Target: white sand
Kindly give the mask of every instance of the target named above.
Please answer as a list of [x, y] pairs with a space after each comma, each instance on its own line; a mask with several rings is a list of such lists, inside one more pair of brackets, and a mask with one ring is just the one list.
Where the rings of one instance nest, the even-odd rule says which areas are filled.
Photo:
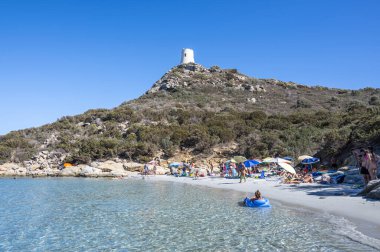
[[380, 201], [372, 201], [361, 197], [353, 196], [360, 190], [356, 189], [351, 189], [350, 185], [329, 185], [311, 184], [289, 185], [280, 184], [278, 181], [270, 181], [248, 178], [246, 183], [240, 184], [238, 179], [228, 179], [217, 177], [210, 177], [195, 179], [187, 177], [176, 177], [163, 175], [161, 176], [150, 176], [146, 179], [158, 181], [169, 181], [210, 187], [230, 190], [234, 190], [242, 192], [242, 199], [246, 196], [252, 197], [256, 190], [260, 190], [265, 198], [269, 198], [273, 202], [281, 202], [282, 204], [305, 208], [346, 218], [355, 223], [360, 231], [380, 240]]

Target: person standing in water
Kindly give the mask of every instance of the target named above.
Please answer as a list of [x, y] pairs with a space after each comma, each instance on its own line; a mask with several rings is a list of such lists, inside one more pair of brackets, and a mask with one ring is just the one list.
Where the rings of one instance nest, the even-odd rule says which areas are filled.
[[144, 167], [144, 171], [143, 175], [147, 176], [148, 174], [149, 168], [147, 164], [145, 164]]

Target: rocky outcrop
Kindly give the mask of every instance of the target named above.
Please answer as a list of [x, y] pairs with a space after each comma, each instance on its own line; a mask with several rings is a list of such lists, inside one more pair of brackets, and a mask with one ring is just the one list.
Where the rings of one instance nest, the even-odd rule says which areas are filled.
[[70, 166], [72, 167], [67, 167], [61, 170], [59, 173], [60, 176], [65, 176], [72, 177], [79, 176], [80, 172], [81, 174], [82, 167], [80, 166]]
[[357, 184], [361, 185], [364, 184], [363, 176], [358, 174], [356, 175], [346, 175], [344, 179], [344, 183], [351, 184]]
[[183, 64], [173, 68], [165, 74], [162, 78], [157, 81], [147, 93], [155, 93], [159, 91], [173, 91], [191, 86], [196, 86], [203, 87], [208, 85], [214, 87], [230, 87], [238, 90], [242, 90], [252, 92], [267, 92], [266, 88], [262, 85], [256, 84], [247, 76], [240, 73], [234, 69], [221, 69], [217, 67], [206, 68], [201, 65], [192, 63], [188, 64]]
[[6, 163], [2, 165], [0, 165], [0, 176], [25, 176], [27, 175], [27, 171], [25, 167], [20, 166], [19, 164], [13, 163]]
[[380, 200], [380, 186], [378, 186], [367, 194], [366, 197], [372, 199], [376, 199]]
[[60, 164], [62, 164], [67, 155], [64, 150], [57, 150], [55, 151], [41, 151], [30, 160], [26, 161], [23, 162], [23, 166], [29, 171], [44, 170], [53, 169], [51, 170], [58, 169]]
[[[21, 163], [6, 163], [0, 166], [0, 176], [30, 176], [34, 177], [51, 176], [78, 177], [78, 176], [87, 177], [125, 177], [134, 172], [141, 172], [143, 169], [143, 164], [127, 161], [129, 160], [117, 159], [102, 161], [97, 161], [93, 162], [89, 165], [78, 165], [66, 167], [63, 167], [61, 159], [54, 155], [54, 153], [47, 152], [39, 153], [33, 160], [32, 160]], [[162, 167], [157, 167], [158, 174], [165, 174], [168, 170]], [[54, 157], [51, 159], [48, 157]]]
[[380, 199], [380, 179], [376, 179], [378, 180], [373, 180], [369, 182], [365, 188], [360, 192], [358, 194], [359, 196], [363, 196], [372, 199]]
[[[363, 176], [359, 174], [359, 169], [357, 168], [346, 167], [338, 169], [342, 172], [343, 170], [345, 175], [344, 182], [345, 183], [349, 184], [364, 185], [364, 183]], [[349, 169], [350, 168], [352, 169]]]
[[154, 93], [160, 91], [160, 90], [171, 91], [175, 90], [180, 87], [186, 87], [189, 83], [183, 80], [184, 78], [188, 78], [192, 76], [196, 73], [210, 73], [210, 70], [198, 64], [189, 63], [191, 64], [184, 64], [177, 66], [173, 68], [165, 74], [162, 78], [157, 81], [147, 93]]

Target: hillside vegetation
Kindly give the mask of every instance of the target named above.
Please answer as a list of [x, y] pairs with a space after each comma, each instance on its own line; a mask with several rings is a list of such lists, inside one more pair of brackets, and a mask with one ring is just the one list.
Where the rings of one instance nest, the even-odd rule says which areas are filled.
[[334, 155], [342, 164], [349, 154], [349, 150], [354, 146], [379, 145], [380, 137], [380, 90], [371, 88], [356, 90], [329, 89], [324, 87], [313, 87], [270, 79], [257, 79], [246, 76], [233, 69], [222, 70], [218, 67], [205, 68], [195, 64], [176, 66], [167, 73], [145, 94], [139, 98], [125, 103], [114, 109], [96, 109], [77, 116], [66, 116], [55, 122], [38, 128], [33, 128], [12, 132], [0, 138], [0, 162], [21, 162], [29, 160], [42, 151], [58, 152], [65, 155], [65, 161], [76, 163], [88, 163], [93, 160], [99, 160], [117, 157], [143, 162], [158, 156], [162, 158], [169, 158], [183, 152], [193, 156], [215, 156], [220, 157], [240, 154], [249, 157], [265, 157], [275, 154], [295, 156], [302, 154], [315, 154], [328, 162]]

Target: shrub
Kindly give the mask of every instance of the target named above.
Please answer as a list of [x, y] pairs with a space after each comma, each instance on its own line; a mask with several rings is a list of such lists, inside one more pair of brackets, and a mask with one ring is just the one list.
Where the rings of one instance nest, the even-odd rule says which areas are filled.
[[311, 106], [310, 102], [306, 101], [308, 100], [301, 99], [297, 99], [296, 105], [293, 107], [298, 108], [311, 108]]
[[369, 101], [369, 105], [380, 105], [380, 102], [378, 97], [374, 96], [372, 96]]

